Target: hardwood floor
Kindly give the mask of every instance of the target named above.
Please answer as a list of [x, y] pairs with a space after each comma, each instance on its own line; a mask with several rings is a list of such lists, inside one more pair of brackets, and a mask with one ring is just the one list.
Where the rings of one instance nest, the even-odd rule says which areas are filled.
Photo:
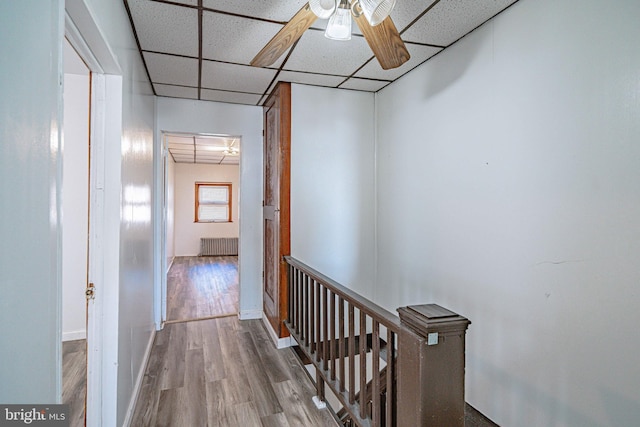
[[238, 256], [219, 256], [217, 257], [176, 257], [170, 269], [167, 280], [167, 321], [170, 322], [206, 318], [225, 315], [234, 315], [238, 313]]
[[132, 426], [163, 426], [256, 427], [338, 426], [328, 410], [318, 410], [311, 401], [315, 389], [290, 348], [277, 350], [269, 339], [261, 320], [240, 321], [234, 316], [213, 319], [167, 324], [163, 330], [157, 333], [132, 421]]
[[79, 340], [63, 342], [63, 394], [62, 399], [64, 404], [70, 404], [70, 427], [77, 427], [84, 426], [84, 418], [86, 391], [86, 340]]

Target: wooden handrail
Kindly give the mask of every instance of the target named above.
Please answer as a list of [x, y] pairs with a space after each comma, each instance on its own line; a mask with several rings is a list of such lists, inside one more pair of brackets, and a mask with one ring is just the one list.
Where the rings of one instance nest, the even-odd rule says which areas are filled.
[[288, 264], [304, 272], [312, 279], [323, 284], [337, 295], [353, 303], [354, 307], [372, 314], [372, 315], [381, 320], [380, 323], [393, 331], [393, 332], [398, 333], [400, 329], [400, 322], [399, 317], [364, 297], [349, 289], [298, 260], [290, 256], [284, 256], [285, 259]]

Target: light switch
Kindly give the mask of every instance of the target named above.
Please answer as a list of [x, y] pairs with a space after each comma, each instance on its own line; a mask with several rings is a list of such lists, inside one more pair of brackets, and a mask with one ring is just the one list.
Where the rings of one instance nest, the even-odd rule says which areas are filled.
[[435, 333], [429, 333], [427, 337], [428, 338], [427, 343], [429, 345], [437, 345], [438, 343], [438, 334], [437, 332]]

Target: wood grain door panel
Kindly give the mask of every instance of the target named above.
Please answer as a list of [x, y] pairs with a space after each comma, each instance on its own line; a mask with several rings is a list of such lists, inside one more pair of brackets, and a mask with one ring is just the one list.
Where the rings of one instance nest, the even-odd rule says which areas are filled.
[[290, 83], [280, 83], [265, 103], [264, 114], [265, 137], [264, 144], [264, 202], [263, 215], [264, 237], [264, 263], [263, 308], [266, 316], [278, 337], [287, 337], [288, 332], [282, 323], [286, 318], [288, 304], [287, 279], [287, 269], [282, 256], [290, 255], [290, 114]]

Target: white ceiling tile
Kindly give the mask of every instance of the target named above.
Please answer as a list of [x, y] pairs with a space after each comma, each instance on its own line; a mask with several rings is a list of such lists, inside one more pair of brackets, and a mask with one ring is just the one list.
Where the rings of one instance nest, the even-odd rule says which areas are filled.
[[188, 5], [197, 6], [198, 4], [198, 0], [171, 0], [175, 3], [185, 4]]
[[442, 0], [410, 28], [401, 35], [405, 41], [412, 41], [447, 46], [477, 27], [517, 0]]
[[[245, 64], [249, 64], [266, 44], [283, 26], [278, 24], [219, 14], [205, 11], [203, 15], [203, 58], [207, 59]], [[286, 53], [271, 67], [279, 67]]]
[[197, 87], [198, 83], [198, 59], [193, 59], [145, 52], [143, 55], [149, 71], [151, 78], [154, 83], [179, 85]]
[[206, 155], [202, 155], [204, 154], [197, 153], [196, 156], [196, 161], [208, 161], [206, 160], [213, 161], [218, 161], [222, 160], [224, 156], [220, 155], [221, 156]]
[[443, 49], [426, 46], [406, 43], [406, 46], [411, 58], [400, 67], [388, 70], [383, 70], [379, 63], [375, 58], [366, 65], [353, 76], [358, 77], [388, 80], [394, 80], [398, 78], [415, 67], [442, 50]]
[[216, 10], [238, 14], [283, 22], [289, 21], [307, 2], [307, 0], [289, 0], [285, 1], [263, 0], [203, 0], [204, 7]]
[[203, 61], [202, 68], [202, 87], [210, 89], [220, 89], [262, 95], [269, 85], [276, 73], [276, 70], [272, 70], [248, 66], [239, 65], [207, 61]]
[[348, 89], [364, 91], [375, 92], [379, 90], [390, 83], [389, 81], [351, 78], [344, 83], [340, 85], [340, 89]]
[[327, 39], [321, 31], [309, 30], [304, 33], [284, 67], [288, 70], [313, 72], [317, 73], [349, 76], [373, 55], [364, 37], [354, 37], [348, 41], [338, 41]]
[[282, 71], [278, 76], [278, 81], [306, 84], [320, 86], [337, 87], [346, 77], [311, 73], [307, 73], [288, 71]]
[[436, 0], [401, 0], [397, 1], [391, 14], [392, 19], [398, 31], [402, 31], [418, 16], [431, 6]]
[[196, 9], [143, 0], [129, 0], [129, 4], [139, 41], [142, 49], [146, 50], [198, 57], [198, 13]]
[[188, 137], [175, 135], [167, 135], [166, 139], [167, 141], [170, 145], [175, 144], [193, 144], [193, 139], [192, 137]]
[[255, 105], [259, 105], [257, 104], [261, 97], [261, 95], [236, 92], [222, 91], [216, 90], [202, 89], [201, 94], [201, 99], [204, 100], [221, 102], [242, 104]]
[[181, 98], [198, 99], [198, 92], [197, 88], [189, 87], [175, 86], [159, 84], [155, 84], [154, 86], [157, 96], [174, 97]]
[[217, 147], [224, 148], [231, 144], [235, 145], [234, 141], [237, 139], [235, 137], [213, 136], [200, 135], [195, 137], [195, 141], [197, 145], [205, 145], [211, 147]]

